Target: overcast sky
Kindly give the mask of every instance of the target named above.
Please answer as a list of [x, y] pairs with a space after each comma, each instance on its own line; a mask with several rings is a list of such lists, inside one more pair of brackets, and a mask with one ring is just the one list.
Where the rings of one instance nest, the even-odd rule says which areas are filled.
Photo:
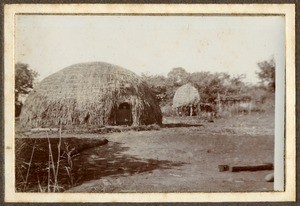
[[165, 16], [74, 16], [52, 15], [17, 15], [16, 24], [15, 61], [29, 64], [30, 68], [38, 71], [40, 80], [53, 73], [70, 65], [83, 62], [102, 61], [118, 65], [131, 70], [138, 74], [145, 73], [166, 75], [172, 68], [183, 67], [188, 72], [204, 71], [219, 72], [227, 72], [232, 75], [246, 74], [246, 81], [256, 83], [258, 80], [255, 73], [258, 69], [257, 62], [270, 59], [273, 55], [277, 63], [284, 62], [284, 54], [285, 50], [284, 17], [274, 16]]

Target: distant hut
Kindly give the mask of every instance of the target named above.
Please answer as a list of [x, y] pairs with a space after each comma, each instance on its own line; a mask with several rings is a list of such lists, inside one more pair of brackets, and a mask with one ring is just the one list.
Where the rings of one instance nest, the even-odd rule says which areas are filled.
[[173, 98], [173, 108], [176, 109], [177, 113], [178, 114], [182, 113], [187, 114], [191, 117], [194, 113], [195, 115], [195, 108], [196, 110], [198, 106], [200, 101], [200, 97], [197, 89], [194, 87], [189, 83], [178, 88]]
[[92, 63], [82, 63], [73, 65], [63, 69], [49, 76], [39, 83], [26, 100], [21, 111], [20, 120], [23, 127], [49, 127], [58, 125], [61, 123], [65, 125], [79, 125], [83, 124], [100, 125], [134, 125], [161, 124], [162, 120], [162, 114], [159, 106], [153, 94], [145, 82], [144, 82], [135, 74], [128, 70], [118, 66], [101, 62], [94, 62]]

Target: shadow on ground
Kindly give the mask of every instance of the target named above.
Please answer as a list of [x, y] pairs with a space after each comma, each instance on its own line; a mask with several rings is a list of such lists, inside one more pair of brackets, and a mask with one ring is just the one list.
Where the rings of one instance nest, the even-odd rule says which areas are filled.
[[[70, 188], [81, 184], [87, 181], [99, 179], [106, 176], [128, 176], [145, 172], [150, 172], [156, 169], [170, 169], [174, 167], [182, 166], [184, 162], [174, 162], [165, 160], [147, 159], [142, 159], [132, 156], [122, 154], [130, 148], [124, 147], [119, 143], [109, 142], [106, 140], [70, 138], [63, 138], [61, 144], [59, 168], [57, 177], [61, 192]], [[57, 146], [59, 142], [59, 138], [52, 138], [49, 140], [51, 145], [51, 151], [49, 148], [49, 143], [47, 138], [24, 138], [20, 139], [16, 139], [16, 192], [47, 192], [48, 189], [53, 190], [54, 180], [54, 175], [52, 162], [54, 162], [54, 168], [57, 168], [58, 151]], [[53, 161], [48, 151], [52, 152]], [[32, 162], [30, 160], [32, 155]]]

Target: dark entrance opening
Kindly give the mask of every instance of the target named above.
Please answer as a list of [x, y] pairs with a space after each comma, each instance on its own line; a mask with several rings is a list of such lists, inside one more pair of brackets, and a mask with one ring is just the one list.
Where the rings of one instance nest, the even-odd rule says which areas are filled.
[[116, 124], [119, 125], [131, 125], [132, 123], [132, 118], [131, 107], [129, 103], [123, 102], [125, 103], [121, 103], [118, 108], [116, 114]]

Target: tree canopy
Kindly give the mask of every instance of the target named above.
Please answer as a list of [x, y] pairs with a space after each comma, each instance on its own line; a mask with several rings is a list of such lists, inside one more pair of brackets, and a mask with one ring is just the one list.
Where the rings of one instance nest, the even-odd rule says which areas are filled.
[[257, 75], [260, 80], [260, 84], [263, 86], [265, 86], [266, 85], [270, 91], [274, 92], [275, 90], [275, 72], [276, 64], [274, 58], [270, 59], [272, 60], [267, 61], [263, 61], [258, 63], [258, 67], [260, 68], [260, 71], [255, 73], [257, 74]]
[[187, 83], [190, 75], [185, 69], [181, 67], [176, 67], [178, 68], [173, 68], [168, 74], [167, 76], [170, 81], [176, 86], [182, 85]]
[[251, 99], [255, 101], [263, 101], [265, 97], [275, 92], [275, 70], [276, 66], [274, 58], [270, 59], [272, 60], [259, 62], [258, 65], [260, 71], [256, 73], [261, 82], [256, 85], [252, 84], [248, 84], [243, 81], [247, 76], [243, 74], [237, 75], [231, 75], [225, 72], [214, 73], [207, 71], [189, 73], [183, 67], [177, 67], [170, 70], [166, 77], [161, 75], [142, 75], [143, 80], [147, 82], [149, 86], [153, 89], [159, 102], [163, 106], [167, 104], [171, 104], [173, 96], [178, 88], [183, 85], [189, 83], [193, 85], [199, 92], [202, 103], [216, 103], [216, 99], [220, 97], [231, 99]]
[[237, 96], [243, 94], [244, 96], [247, 91], [247, 85], [243, 81], [246, 75], [231, 76], [227, 73], [223, 72], [222, 73], [200, 72], [188, 73], [184, 68], [178, 67], [171, 70], [166, 77], [159, 75], [142, 75], [143, 80], [147, 82], [150, 87], [152, 88], [155, 93], [157, 98], [161, 105], [170, 104], [175, 93], [178, 88], [183, 85], [187, 83], [191, 83], [198, 91], [201, 98], [201, 102], [206, 103], [214, 103], [218, 95], [227, 96]]
[[38, 73], [30, 69], [29, 68], [28, 64], [20, 63], [16, 63], [15, 66], [15, 116], [19, 116], [21, 109], [22, 105], [22, 101], [20, 99], [20, 95], [25, 95], [27, 94], [33, 89], [35, 80], [38, 75]]

